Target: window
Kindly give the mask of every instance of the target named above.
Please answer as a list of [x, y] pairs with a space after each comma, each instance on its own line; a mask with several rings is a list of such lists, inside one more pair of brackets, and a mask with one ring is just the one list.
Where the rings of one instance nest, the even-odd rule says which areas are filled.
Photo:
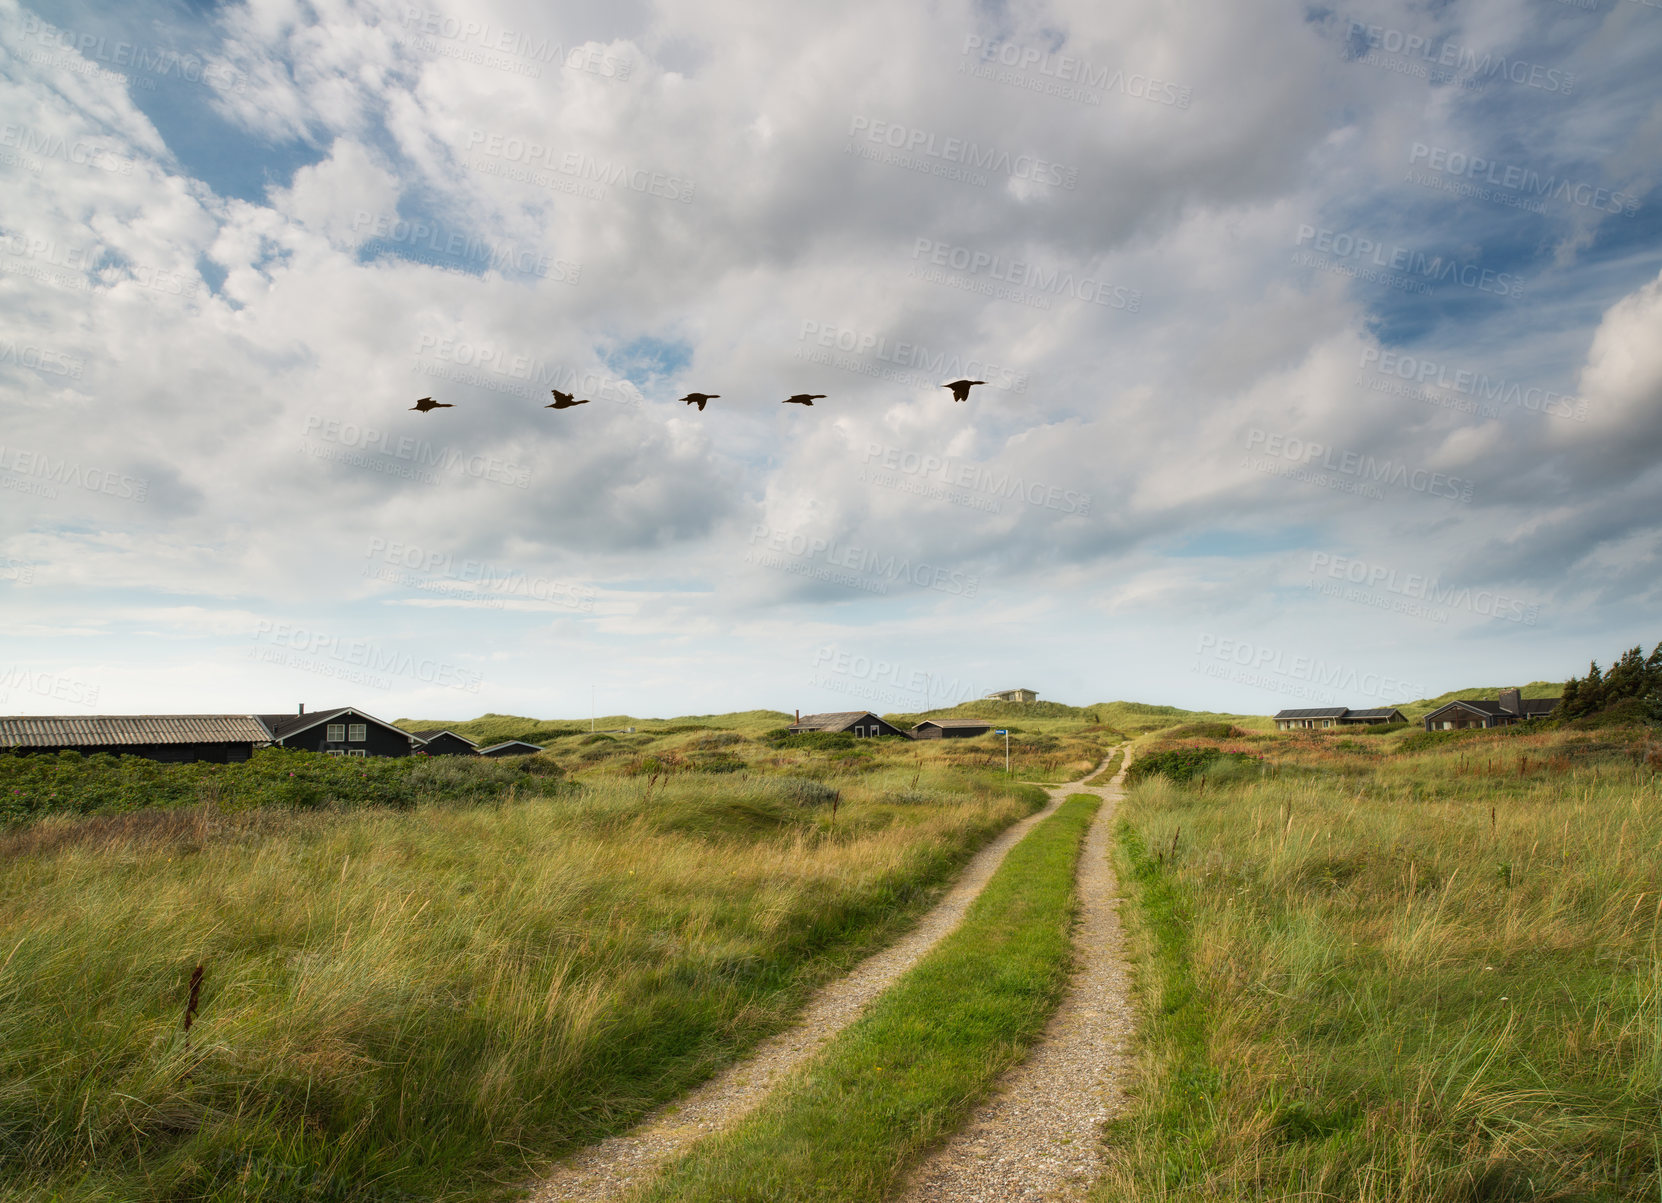
[[335, 723], [330, 723], [326, 725], [326, 742], [343, 742], [345, 739], [345, 724]]
[[364, 749], [348, 749], [344, 754], [350, 757], [367, 758], [367, 751]]
[[344, 756], [345, 752], [341, 750], [325, 750], [324, 754], [328, 756]]
[[348, 738], [350, 742], [364, 742], [367, 737], [367, 724], [355, 723], [350, 725]]

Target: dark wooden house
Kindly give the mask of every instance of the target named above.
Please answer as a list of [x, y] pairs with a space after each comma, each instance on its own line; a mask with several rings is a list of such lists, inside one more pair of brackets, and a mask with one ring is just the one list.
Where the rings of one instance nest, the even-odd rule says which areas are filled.
[[253, 715], [176, 715], [0, 716], [0, 748], [29, 753], [72, 751], [87, 755], [102, 753], [139, 756], [159, 761], [232, 763], [249, 760], [254, 749], [271, 741], [267, 729]]
[[852, 712], [832, 712], [803, 716], [799, 714], [789, 730], [793, 733], [815, 732], [828, 733], [848, 733], [858, 737], [889, 736], [908, 737], [906, 732], [869, 711]]
[[544, 747], [526, 741], [516, 740], [509, 740], [479, 750], [477, 755], [495, 758], [510, 756], [530, 755], [542, 752]]
[[1470, 699], [1453, 701], [1428, 713], [1423, 720], [1426, 731], [1501, 727], [1548, 716], [1556, 707], [1560, 698], [1522, 699], [1520, 689], [1502, 689], [1496, 699]]
[[314, 712], [301, 711], [294, 715], [263, 715], [257, 716], [270, 733], [271, 742], [277, 746], [332, 755], [359, 757], [400, 757], [413, 755], [421, 746], [416, 737], [391, 724], [349, 706]]
[[927, 719], [916, 724], [911, 732], [912, 738], [921, 740], [938, 739], [971, 738], [985, 734], [993, 728], [990, 722], [973, 719]]
[[446, 729], [428, 729], [412, 733], [420, 743], [416, 753], [432, 756], [451, 755], [475, 756], [481, 754], [477, 745], [467, 738]]

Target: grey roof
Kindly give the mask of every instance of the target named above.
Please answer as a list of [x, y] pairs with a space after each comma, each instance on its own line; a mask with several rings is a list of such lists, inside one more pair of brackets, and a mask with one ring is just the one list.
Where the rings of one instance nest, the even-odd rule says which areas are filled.
[[540, 745], [521, 740], [507, 740], [478, 750], [481, 755], [490, 755], [510, 748], [519, 747], [525, 748], [535, 752], [540, 752], [545, 749]]
[[280, 741], [291, 737], [314, 726], [349, 714], [409, 738], [413, 738], [409, 732], [354, 707], [347, 706], [300, 714], [263, 715], [257, 716], [270, 731], [273, 739]]
[[448, 729], [426, 729], [409, 733], [422, 742], [429, 742], [441, 735], [449, 735], [474, 747], [478, 746], [475, 742]]
[[1498, 699], [1456, 699], [1428, 713], [1425, 717], [1429, 718], [1455, 706], [1463, 706], [1486, 715], [1495, 716], [1506, 714], [1519, 714], [1526, 717], [1536, 717], [1548, 714], [1555, 708], [1560, 699], [1555, 698], [1521, 699], [1521, 710], [1516, 712], [1502, 706]]
[[919, 728], [928, 725], [944, 728], [975, 728], [990, 729], [993, 725], [991, 721], [975, 719], [925, 719], [914, 725]]
[[267, 743], [271, 739], [265, 726], [253, 715], [201, 714], [193, 715], [132, 715], [20, 716], [0, 717], [0, 746], [23, 747], [72, 747], [209, 743]]
[[1400, 709], [1393, 707], [1377, 708], [1348, 711], [1343, 717], [1368, 719], [1377, 718], [1383, 719], [1395, 714], [1401, 714]]
[[325, 710], [309, 712], [302, 714], [263, 714], [258, 716], [271, 733], [272, 738], [281, 739], [318, 723], [348, 712], [352, 707], [337, 707]]
[[1277, 712], [1273, 719], [1339, 718], [1351, 713], [1347, 707], [1327, 707], [1325, 708], [1287, 709]]
[[864, 710], [848, 712], [829, 712], [803, 716], [789, 728], [796, 731], [811, 730], [830, 732], [844, 731], [858, 721], [869, 717], [883, 721], [872, 712]]
[[1013, 687], [991, 691], [985, 696], [989, 698], [1002, 693], [1022, 692], [1037, 693], [1037, 691], [1029, 687]]

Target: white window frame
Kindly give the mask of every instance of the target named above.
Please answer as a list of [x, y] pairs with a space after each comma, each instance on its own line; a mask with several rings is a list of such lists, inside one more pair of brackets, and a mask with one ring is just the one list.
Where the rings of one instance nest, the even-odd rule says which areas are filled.
[[326, 756], [341, 757], [347, 754], [342, 750], [325, 750], [324, 753]]
[[367, 723], [353, 723], [348, 726], [347, 742], [361, 743], [367, 741]]
[[349, 749], [344, 752], [347, 757], [362, 758], [367, 758], [367, 750], [363, 749]]
[[326, 723], [325, 742], [345, 742], [346, 723]]

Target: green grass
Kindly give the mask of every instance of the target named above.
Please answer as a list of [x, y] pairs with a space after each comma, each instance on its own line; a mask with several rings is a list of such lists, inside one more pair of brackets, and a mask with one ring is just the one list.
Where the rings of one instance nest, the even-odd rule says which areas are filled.
[[1124, 756], [1124, 751], [1115, 751], [1101, 771], [1086, 781], [1087, 785], [1100, 786], [1109, 784], [1121, 766]]
[[[599, 776], [550, 798], [499, 788], [481, 802], [322, 803], [310, 809], [253, 800], [48, 816], [0, 835], [0, 1198], [37, 1200], [472, 1199], [499, 1197], [568, 1150], [619, 1130], [735, 1059], [793, 1018], [813, 989], [899, 933], [988, 838], [1040, 804], [1039, 790], [984, 782], [937, 764], [839, 765], [800, 754], [741, 773]], [[187, 1043], [182, 1028], [189, 978], [197, 963], [206, 967], [199, 1009]], [[436, 762], [426, 771], [466, 774], [492, 762]], [[295, 766], [322, 757], [277, 752]]]
[[1074, 795], [1014, 848], [956, 929], [827, 1048], [732, 1130], [700, 1144], [636, 1197], [654, 1201], [852, 1201], [885, 1199], [924, 1150], [952, 1131], [1041, 1032], [1065, 988], [1070, 965], [1076, 865], [1082, 841], [1100, 803], [1093, 795]]
[[1267, 766], [1246, 776], [1208, 769], [1186, 783], [1153, 777], [1132, 789], [1120, 812], [1141, 1011], [1141, 1059], [1133, 1103], [1113, 1128], [1099, 1200], [1232, 1200], [1246, 1198], [1464, 1203], [1520, 1199], [1656, 1201], [1662, 1193], [1656, 1118], [1662, 1110], [1662, 801], [1654, 732], [1494, 732], [1412, 746], [1398, 740], [1274, 737], [1254, 744]]

